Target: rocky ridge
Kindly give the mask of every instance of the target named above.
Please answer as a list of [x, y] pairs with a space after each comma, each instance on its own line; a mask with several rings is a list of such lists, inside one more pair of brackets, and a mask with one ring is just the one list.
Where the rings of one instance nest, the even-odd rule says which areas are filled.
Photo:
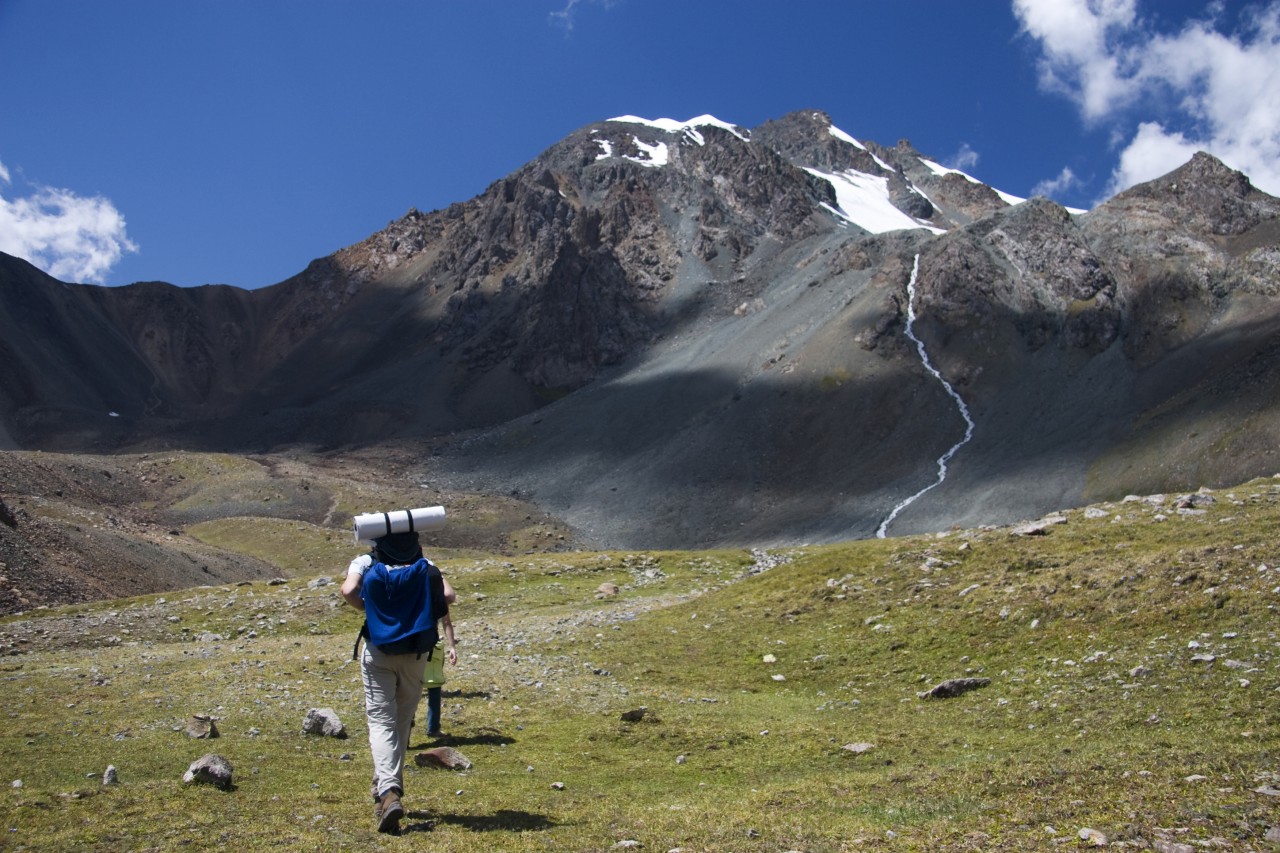
[[[293, 279], [260, 291], [139, 285], [112, 290], [60, 284], [12, 259], [3, 259], [0, 319], [16, 367], [0, 381], [0, 419], [12, 445], [53, 449], [350, 450], [396, 440], [419, 444], [418, 475], [460, 491], [529, 496], [595, 543], [631, 546], [827, 540], [868, 535], [896, 503], [928, 482], [959, 421], [952, 402], [923, 367], [905, 332], [907, 283], [918, 259], [917, 331], [943, 378], [965, 399], [977, 422], [976, 434], [943, 483], [899, 518], [900, 532], [1011, 519], [1129, 491], [1220, 485], [1274, 469], [1267, 450], [1278, 423], [1274, 405], [1280, 230], [1277, 202], [1207, 155], [1080, 215], [1040, 198], [1022, 202], [923, 156], [904, 140], [892, 148], [852, 138], [819, 112], [805, 110], [748, 130], [708, 118], [672, 124], [626, 118], [583, 127], [471, 200], [431, 213], [412, 211], [372, 237], [315, 262]], [[863, 218], [863, 203], [899, 225]]]

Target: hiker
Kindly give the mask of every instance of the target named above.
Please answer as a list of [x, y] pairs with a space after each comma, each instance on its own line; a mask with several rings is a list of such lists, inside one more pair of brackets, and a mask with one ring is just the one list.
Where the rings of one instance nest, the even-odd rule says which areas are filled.
[[427, 704], [427, 735], [433, 737], [442, 737], [441, 720], [442, 686], [445, 680], [444, 671], [445, 657], [450, 666], [457, 666], [456, 644], [451, 616], [448, 609], [448, 603], [457, 599], [446, 578], [440, 575], [442, 584], [446, 592], [441, 596], [445, 603], [440, 623], [447, 646], [444, 654], [433, 656], [432, 662], [428, 665], [426, 677], [428, 703]]
[[[346, 602], [367, 614], [360, 636], [366, 639], [360, 657], [370, 744], [374, 767], [373, 790], [377, 831], [396, 834], [405, 811], [402, 803], [404, 766], [412, 724], [422, 692], [424, 671], [437, 643], [439, 611], [457, 596], [433, 564], [424, 558], [417, 532], [393, 533], [374, 539], [374, 550], [351, 561], [340, 593]], [[441, 579], [437, 586], [432, 575]]]

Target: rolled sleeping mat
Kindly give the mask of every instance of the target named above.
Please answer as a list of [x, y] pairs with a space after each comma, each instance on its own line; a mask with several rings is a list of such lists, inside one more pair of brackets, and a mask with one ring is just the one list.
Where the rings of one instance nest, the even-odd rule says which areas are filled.
[[353, 529], [355, 542], [372, 546], [373, 540], [392, 533], [417, 532], [444, 525], [446, 513], [443, 506], [428, 507], [377, 513], [365, 513], [353, 517]]

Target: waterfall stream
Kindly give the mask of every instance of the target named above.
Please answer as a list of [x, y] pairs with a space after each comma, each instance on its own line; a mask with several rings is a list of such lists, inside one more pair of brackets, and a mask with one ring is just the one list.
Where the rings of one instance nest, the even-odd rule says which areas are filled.
[[968, 409], [961, 397], [932, 364], [923, 343], [914, 333], [913, 328], [916, 317], [914, 305], [915, 288], [919, 267], [919, 255], [916, 254], [907, 290], [908, 297], [906, 334], [916, 345], [922, 364], [942, 385], [955, 402], [966, 424], [964, 437], [937, 459], [938, 475], [935, 481], [898, 504], [881, 523], [876, 534], [877, 538], [885, 538], [889, 526], [901, 511], [928, 492], [942, 483], [947, 475], [947, 463], [961, 447], [971, 439], [975, 426]]

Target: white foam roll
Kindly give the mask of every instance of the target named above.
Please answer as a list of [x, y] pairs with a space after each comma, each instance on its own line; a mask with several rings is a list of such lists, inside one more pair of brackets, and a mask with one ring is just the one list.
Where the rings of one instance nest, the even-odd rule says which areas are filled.
[[354, 537], [357, 543], [372, 544], [373, 540], [391, 533], [418, 532], [443, 525], [446, 514], [443, 506], [428, 507], [375, 513], [364, 513], [353, 518]]

